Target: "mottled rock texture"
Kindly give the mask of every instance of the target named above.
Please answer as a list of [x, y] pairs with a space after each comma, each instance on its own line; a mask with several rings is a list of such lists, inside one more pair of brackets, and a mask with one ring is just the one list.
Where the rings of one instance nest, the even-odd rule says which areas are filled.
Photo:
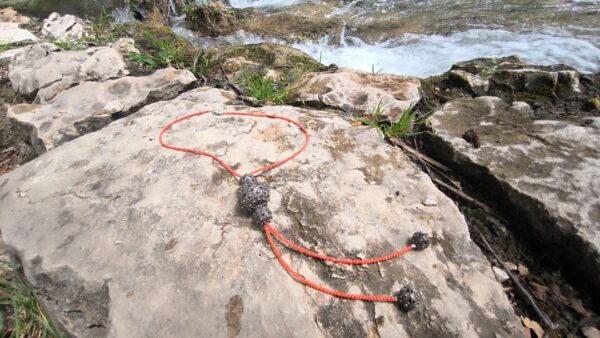
[[347, 68], [342, 68], [334, 72], [308, 73], [290, 88], [288, 102], [301, 102], [311, 105], [334, 107], [342, 110], [351, 115], [360, 115], [364, 113], [372, 113], [376, 106], [381, 102], [381, 113], [393, 121], [398, 120], [404, 110], [417, 103], [420, 99], [420, 81], [415, 78], [396, 75], [368, 73]]
[[123, 58], [115, 49], [107, 47], [96, 47], [81, 51], [61, 51], [54, 45], [46, 42], [27, 47], [24, 51], [16, 56], [9, 65], [9, 78], [15, 91], [25, 95], [35, 95], [35, 103], [45, 103], [49, 101], [62, 91], [83, 81], [102, 81], [127, 75], [128, 71]]
[[142, 77], [128, 77], [102, 82], [84, 82], [76, 86], [61, 92], [50, 102], [46, 104], [22, 104], [9, 107], [7, 116], [21, 127], [38, 155], [78, 136], [100, 129], [118, 118], [129, 115], [149, 103], [173, 98], [183, 91], [197, 79], [187, 70], [178, 70], [171, 68], [165, 68], [157, 71], [151, 75]]
[[[453, 202], [435, 188], [430, 179], [396, 148], [387, 146], [371, 128], [351, 128], [351, 121], [335, 114], [286, 106], [266, 107], [260, 111], [294, 118], [307, 127], [313, 139], [307, 151], [293, 161], [258, 178], [270, 187], [274, 226], [299, 243], [320, 252], [341, 256], [360, 257], [379, 255], [403, 246], [415, 231], [425, 231], [433, 236], [431, 248], [374, 266], [342, 267], [321, 263], [285, 252], [284, 256], [304, 277], [343, 291], [387, 294], [407, 285], [423, 291], [423, 304], [406, 314], [387, 302], [375, 304], [342, 300], [308, 289], [287, 275], [275, 259], [260, 229], [235, 207], [238, 182], [211, 159], [161, 148], [157, 141], [158, 133], [168, 122], [187, 113], [204, 110], [229, 111], [241, 109], [230, 92], [200, 87], [173, 100], [157, 102], [104, 128], [67, 143], [0, 178], [0, 224], [5, 241], [22, 264], [29, 282], [53, 319], [77, 337], [207, 336], [302, 337], [513, 337], [522, 335], [520, 326], [487, 261], [470, 237], [464, 219]], [[277, 120], [210, 115], [178, 123], [166, 137], [171, 144], [210, 150], [243, 173], [286, 156], [303, 144], [303, 136], [294, 126]], [[425, 198], [436, 199], [436, 205], [423, 206]]]
[[42, 36], [61, 41], [72, 40], [78, 40], [84, 37], [92, 34], [89, 25], [83, 20], [73, 15], [68, 14], [64, 15], [55, 12], [43, 21], [41, 32]]
[[34, 42], [38, 40], [36, 36], [27, 30], [19, 28], [19, 23], [9, 22], [0, 22], [0, 44], [20, 43], [29, 42]]
[[474, 94], [480, 96], [487, 94], [494, 95], [499, 92], [518, 94], [519, 93], [549, 97], [570, 98], [577, 97], [581, 92], [578, 72], [575, 68], [564, 65], [541, 66], [528, 63], [515, 56], [499, 58], [481, 58], [459, 63], [453, 66], [449, 74], [451, 78]]
[[20, 25], [27, 25], [31, 23], [31, 19], [28, 17], [19, 14], [17, 11], [10, 7], [8, 7], [0, 9], [0, 22], [5, 22], [16, 23]]
[[313, 59], [307, 54], [297, 49], [287, 46], [270, 43], [261, 43], [256, 44], [224, 46], [207, 50], [206, 58], [209, 62], [209, 69], [214, 72], [213, 76], [221, 76], [224, 74], [230, 80], [238, 79], [243, 80], [243, 76], [258, 72], [268, 76], [272, 77], [274, 81], [289, 84], [299, 79], [304, 73], [320, 71], [324, 69], [323, 65]]
[[[478, 182], [483, 189], [496, 192], [494, 199], [509, 202], [511, 213], [520, 229], [530, 235], [533, 241], [547, 245], [547, 251], [553, 253], [563, 260], [565, 268], [595, 294], [600, 290], [600, 279], [597, 272], [600, 268], [600, 131], [597, 117], [572, 118], [568, 120], [536, 120], [530, 106], [523, 102], [507, 103], [497, 97], [481, 97], [473, 99], [456, 100], [445, 105], [430, 117], [429, 123], [433, 131], [429, 147], [438, 159], [451, 164], [461, 173], [471, 178], [471, 182]], [[466, 130], [471, 130], [477, 135], [480, 145], [478, 149], [464, 139]]]

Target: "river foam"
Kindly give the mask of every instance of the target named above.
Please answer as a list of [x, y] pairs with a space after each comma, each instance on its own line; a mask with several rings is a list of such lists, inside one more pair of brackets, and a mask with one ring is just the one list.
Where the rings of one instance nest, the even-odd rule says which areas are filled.
[[347, 39], [341, 46], [330, 45], [327, 37], [316, 43], [292, 44], [293, 47], [303, 50], [324, 64], [334, 63], [340, 66], [345, 66], [370, 71], [401, 74], [424, 77], [440, 74], [448, 70], [454, 63], [480, 57], [496, 57], [512, 55], [518, 55], [525, 60], [536, 64], [547, 65], [563, 63], [574, 67], [584, 72], [600, 72], [600, 43], [571, 36], [546, 33], [518, 33], [502, 30], [472, 29], [444, 36], [440, 35], [408, 34], [393, 40], [378, 44], [367, 44], [356, 38]]

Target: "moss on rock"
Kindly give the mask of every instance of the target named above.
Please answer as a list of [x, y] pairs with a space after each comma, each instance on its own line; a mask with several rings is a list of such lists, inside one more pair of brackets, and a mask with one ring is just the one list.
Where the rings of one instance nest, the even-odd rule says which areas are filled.
[[238, 25], [238, 21], [236, 11], [218, 2], [211, 2], [201, 5], [193, 5], [186, 7], [185, 11], [186, 15], [186, 19], [191, 29], [192, 29], [201, 34], [209, 36], [217, 36], [229, 34], [234, 32]]
[[271, 76], [278, 84], [285, 85], [289, 85], [308, 72], [323, 71], [325, 67], [305, 53], [299, 50], [287, 46], [270, 43], [261, 43], [257, 44], [240, 45], [220, 47], [208, 50], [206, 56], [209, 61], [211, 74], [209, 75], [218, 76], [224, 71], [229, 80], [234, 80], [247, 73], [255, 73], [259, 72]]
[[325, 35], [332, 37], [334, 41], [339, 39], [340, 34], [343, 24], [339, 21], [335, 19], [328, 19], [283, 13], [273, 14], [268, 16], [253, 10], [247, 10], [243, 12], [243, 19], [240, 20], [240, 28], [259, 35], [273, 37], [289, 42], [296, 42], [308, 40], [316, 41]]

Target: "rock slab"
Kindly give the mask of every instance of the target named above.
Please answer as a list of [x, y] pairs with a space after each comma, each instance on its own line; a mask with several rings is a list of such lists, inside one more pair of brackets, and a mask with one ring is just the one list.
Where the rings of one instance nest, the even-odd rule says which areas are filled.
[[[549, 251], [558, 253], [565, 262], [565, 267], [581, 281], [585, 282], [594, 294], [598, 294], [600, 283], [597, 272], [600, 268], [600, 174], [600, 118], [594, 117], [566, 120], [536, 120], [530, 107], [524, 102], [507, 103], [497, 97], [480, 97], [473, 99], [456, 100], [445, 105], [430, 117], [429, 123], [433, 131], [432, 151], [438, 159], [451, 164], [464, 174], [476, 179], [483, 184], [490, 184], [487, 188], [499, 192], [496, 196], [502, 196], [511, 206], [511, 214], [519, 219], [519, 226], [543, 244], [550, 245]], [[476, 147], [464, 139], [467, 130], [477, 135], [480, 146]]]
[[24, 95], [36, 95], [34, 103], [45, 103], [51, 100], [60, 92], [83, 81], [102, 81], [127, 75], [128, 71], [123, 58], [115, 49], [107, 47], [95, 47], [80, 51], [60, 51], [55, 45], [48, 43], [42, 43], [27, 47], [10, 62], [9, 69], [9, 78], [14, 90]]
[[494, 96], [501, 92], [510, 93], [524, 97], [533, 96], [568, 98], [574, 98], [581, 94], [581, 86], [579, 80], [579, 72], [573, 67], [562, 65], [540, 66], [523, 61], [517, 55], [499, 58], [481, 58], [463, 62], [453, 65], [449, 75], [456, 83], [463, 86], [477, 96], [489, 95]]
[[289, 102], [300, 102], [311, 105], [334, 107], [342, 110], [350, 115], [361, 115], [365, 113], [372, 113], [376, 106], [381, 102], [381, 114], [386, 116], [393, 121], [397, 121], [404, 110], [417, 103], [421, 98], [420, 91], [421, 85], [418, 79], [404, 76], [384, 74], [374, 74], [346, 68], [341, 68], [334, 72], [308, 73], [289, 89]]
[[19, 23], [9, 22], [0, 22], [0, 44], [24, 43], [25, 42], [34, 42], [39, 40], [36, 36], [27, 30], [19, 28]]
[[21, 104], [9, 107], [7, 115], [10, 119], [22, 127], [37, 154], [41, 154], [81, 135], [98, 130], [102, 128], [116, 119], [130, 114], [150, 102], [174, 98], [197, 79], [187, 70], [177, 70], [173, 68], [165, 68], [157, 71], [151, 75], [142, 77], [128, 77], [102, 82], [84, 82], [60, 93], [48, 104]]
[[73, 40], [78, 40], [91, 34], [91, 30], [88, 24], [83, 20], [73, 15], [68, 14], [64, 15], [55, 12], [50, 14], [48, 18], [43, 21], [41, 33], [44, 37], [48, 37], [53, 39], [62, 41]]
[[[170, 121], [185, 114], [203, 110], [240, 111], [233, 94], [213, 88], [198, 88], [170, 101], [157, 102], [94, 133], [64, 144], [0, 178], [0, 225], [7, 245], [22, 263], [27, 278], [51, 316], [71, 334], [78, 337], [211, 336], [300, 337], [405, 337], [478, 336], [521, 337], [522, 329], [487, 260], [471, 240], [464, 219], [453, 202], [435, 188], [430, 179], [397, 149], [383, 144], [373, 129], [350, 127], [352, 122], [336, 114], [287, 106], [265, 107], [261, 112], [294, 118], [307, 127], [312, 137], [310, 147], [296, 159], [258, 178], [270, 187], [274, 225], [292, 239], [312, 249], [337, 256], [360, 257], [380, 255], [403, 246], [416, 230], [433, 234], [433, 247], [377, 266], [343, 267], [322, 264], [284, 251], [285, 258], [302, 275], [321, 284], [349, 292], [387, 294], [409, 284], [423, 291], [425, 302], [413, 312], [402, 313], [392, 304], [340, 300], [305, 287], [286, 274], [274, 257], [261, 230], [235, 208], [238, 182], [211, 159], [161, 148], [156, 140], [160, 131]], [[209, 115], [177, 124], [167, 136], [168, 143], [211, 151], [242, 173], [285, 157], [303, 144], [303, 135], [292, 125], [276, 120]], [[437, 205], [423, 206], [422, 200], [435, 199]]]

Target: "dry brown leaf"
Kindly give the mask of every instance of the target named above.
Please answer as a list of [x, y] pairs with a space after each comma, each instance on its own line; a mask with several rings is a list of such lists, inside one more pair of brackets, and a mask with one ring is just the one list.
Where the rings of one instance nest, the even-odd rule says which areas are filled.
[[600, 110], [600, 100], [597, 98], [593, 98], [591, 101], [591, 102], [595, 107], [598, 110]]
[[535, 282], [530, 282], [529, 284], [533, 293], [535, 298], [539, 300], [545, 300], [549, 289], [548, 287], [542, 285]]
[[555, 283], [553, 283], [550, 287], [550, 289], [553, 294], [556, 298], [558, 300], [565, 305], [568, 305], [570, 302], [568, 298], [564, 296], [559, 286]]
[[600, 338], [600, 330], [597, 329], [593, 327], [585, 327], [581, 329], [581, 330], [583, 334], [586, 338]]
[[586, 310], [581, 300], [582, 299], [571, 299], [571, 300], [568, 305], [575, 311], [579, 314], [584, 317], [588, 317], [592, 315], [589, 311]]
[[362, 125], [362, 122], [358, 121], [359, 120], [354, 120], [351, 125], [351, 127], [357, 127]]
[[504, 261], [504, 266], [505, 264], [506, 268], [512, 271], [516, 271], [518, 268], [518, 266], [514, 263], [507, 261], [505, 263]]
[[534, 332], [538, 338], [542, 338], [544, 334], [544, 331], [541, 326], [537, 322], [532, 320], [527, 317], [521, 317], [523, 325]]
[[529, 271], [527, 267], [521, 264], [518, 264], [518, 270], [519, 274], [523, 276], [527, 276], [529, 273]]

